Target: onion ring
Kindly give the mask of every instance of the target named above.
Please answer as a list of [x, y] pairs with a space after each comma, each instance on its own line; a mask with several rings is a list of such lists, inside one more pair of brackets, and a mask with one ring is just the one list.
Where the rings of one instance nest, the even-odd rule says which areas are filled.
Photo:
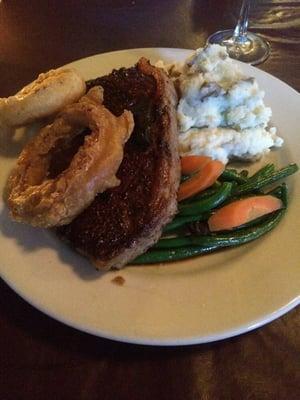
[[[10, 175], [8, 182], [8, 204], [13, 218], [18, 221], [41, 227], [52, 227], [69, 223], [77, 215], [92, 202], [96, 194], [119, 185], [119, 181], [115, 176], [123, 157], [123, 148], [133, 129], [134, 124], [131, 112], [125, 110], [120, 117], [116, 117], [102, 105], [102, 88], [98, 86], [93, 88], [75, 104], [66, 106], [60, 115], [56, 118], [52, 124], [45, 127], [25, 146], [19, 158], [17, 165]], [[83, 145], [79, 148], [68, 167], [53, 178], [49, 178], [49, 169], [51, 158], [51, 153], [59, 144], [68, 142], [82, 131], [82, 127], [87, 127], [91, 130], [90, 134], [85, 136]]]
[[63, 107], [76, 101], [86, 92], [86, 85], [84, 80], [76, 70], [68, 68], [60, 68], [55, 70], [51, 70], [45, 73], [40, 74], [36, 80], [26, 86], [20, 91], [13, 96], [6, 98], [0, 98], [0, 121], [1, 125], [12, 126], [16, 127], [25, 125], [38, 119], [50, 116], [60, 111]]

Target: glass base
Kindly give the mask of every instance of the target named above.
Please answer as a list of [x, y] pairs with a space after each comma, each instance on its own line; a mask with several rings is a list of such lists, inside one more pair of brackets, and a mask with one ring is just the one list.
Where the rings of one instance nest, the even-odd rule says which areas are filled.
[[234, 37], [234, 30], [226, 30], [224, 31], [219, 31], [213, 34], [207, 39], [207, 43], [214, 44], [219, 44], [225, 46], [227, 50], [230, 57], [249, 64], [254, 65], [261, 63], [267, 59], [270, 53], [270, 44], [258, 35], [247, 31], [247, 36], [243, 37]]

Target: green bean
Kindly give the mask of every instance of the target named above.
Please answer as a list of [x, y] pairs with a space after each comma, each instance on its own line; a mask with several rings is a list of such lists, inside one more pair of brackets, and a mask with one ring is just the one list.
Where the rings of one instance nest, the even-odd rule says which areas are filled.
[[188, 223], [198, 221], [204, 221], [208, 219], [210, 215], [210, 213], [202, 213], [204, 214], [187, 216], [180, 217], [176, 217], [167, 225], [166, 226], [163, 231], [165, 233], [172, 231], [181, 227], [187, 224]]
[[179, 214], [180, 216], [200, 214], [208, 211], [215, 208], [221, 204], [231, 195], [233, 184], [229, 182], [224, 182], [216, 192], [209, 197], [201, 199], [197, 201], [187, 204], [183, 205], [179, 204]]
[[158, 263], [175, 261], [184, 259], [203, 254], [210, 252], [216, 249], [218, 247], [214, 245], [212, 246], [206, 246], [208, 247], [200, 246], [194, 246], [184, 247], [176, 249], [169, 249], [148, 251], [148, 252], [139, 256], [134, 260], [129, 263], [134, 265], [139, 264], [151, 264]]
[[[164, 238], [159, 240], [152, 248], [153, 249], [167, 249], [181, 247], [193, 245], [197, 245], [198, 243], [193, 243], [195, 242], [192, 240], [199, 237], [197, 236], [184, 236], [182, 237], [170, 238], [164, 239]], [[201, 245], [203, 243], [199, 243]]]
[[287, 186], [284, 182], [282, 185], [282, 190], [281, 199], [286, 209], [288, 205], [288, 193]]
[[253, 181], [269, 175], [275, 172], [275, 165], [271, 163], [267, 164], [260, 169], [250, 177], [248, 178], [248, 182], [251, 181]]
[[214, 244], [217, 244], [222, 247], [242, 244], [254, 239], [260, 236], [264, 233], [270, 223], [275, 219], [279, 212], [269, 215], [266, 219], [263, 224], [254, 226], [237, 231], [207, 235], [195, 236], [194, 235], [182, 237], [167, 239], [161, 239], [153, 248], [170, 248], [181, 247], [189, 245], [201, 245], [206, 246]]
[[[241, 199], [259, 195], [271, 195], [276, 197], [282, 199], [284, 205], [286, 204], [282, 198], [283, 192], [283, 188], [284, 186], [286, 191], [287, 190], [286, 185], [287, 184], [283, 183], [282, 184], [269, 191], [264, 193], [262, 190], [254, 190], [249, 193], [247, 193], [240, 195], [236, 195], [234, 192], [234, 187], [232, 191], [233, 195], [228, 198], [222, 205], [222, 207], [227, 205], [235, 201], [237, 201]], [[287, 195], [288, 194], [286, 194], [285, 199]]]
[[212, 185], [212, 186], [201, 192], [187, 199], [180, 202], [180, 204], [189, 204], [197, 200], [203, 199], [208, 197], [215, 193], [217, 189], [218, 189], [221, 187], [221, 183], [217, 181]]
[[[226, 247], [231, 247], [247, 243], [260, 237], [273, 229], [280, 221], [286, 209], [281, 209], [272, 215], [261, 225], [239, 231], [208, 236], [188, 236], [190, 245], [188, 245], [186, 240], [183, 247], [175, 248], [167, 248], [167, 249], [160, 247], [160, 250], [151, 250], [146, 253], [141, 255], [131, 262], [133, 264], [149, 264], [179, 260], [203, 254]], [[176, 239], [162, 239], [165, 241], [172, 241]], [[163, 245], [158, 245], [159, 241], [156, 246], [156, 248]]]
[[[247, 179], [245, 183], [248, 183], [253, 182], [269, 175], [275, 171], [275, 167], [274, 164], [268, 163], [270, 164], [267, 164], [260, 169], [253, 175], [247, 178]], [[258, 194], [263, 194], [262, 190], [258, 189], [253, 189], [253, 195]]]
[[232, 228], [233, 229], [229, 232], [232, 232], [240, 230], [247, 228], [254, 227], [264, 223], [265, 222], [278, 212], [276, 211], [273, 212], [262, 216], [248, 222], [242, 225]]
[[[208, 236], [189, 237], [190, 245], [186, 247], [187, 241], [184, 242], [184, 247], [170, 249], [170, 248], [159, 250], [152, 250], [138, 257], [131, 263], [134, 264], [144, 264], [173, 261], [183, 259], [194, 256], [204, 254], [208, 252], [226, 247], [230, 247], [246, 243], [254, 240], [260, 237], [276, 227], [285, 213], [285, 209], [281, 209], [267, 219], [264, 223], [259, 226], [248, 228], [240, 231]], [[163, 239], [166, 241], [174, 240], [176, 239]]]
[[288, 192], [286, 183], [282, 183], [282, 184], [274, 188], [265, 194], [267, 195], [271, 195], [281, 199], [285, 208], [287, 208], [288, 202]]
[[257, 179], [251, 180], [253, 178], [249, 178], [248, 182], [237, 187], [235, 189], [233, 193], [235, 195], [241, 195], [249, 193], [255, 190], [260, 189], [273, 183], [279, 180], [295, 173], [298, 169], [297, 164], [291, 164], [287, 166], [266, 176], [259, 176]]
[[264, 166], [260, 169], [252, 176], [248, 178], [248, 172], [247, 170], [243, 170], [239, 172], [235, 169], [230, 168], [226, 168], [220, 177], [221, 181], [225, 181], [236, 182], [240, 184], [246, 183], [247, 181], [252, 180], [250, 181], [255, 180], [259, 178], [260, 177], [266, 176], [274, 172], [275, 168], [274, 164], [269, 163]]
[[247, 178], [244, 177], [235, 170], [233, 169], [225, 169], [221, 176], [220, 177], [221, 180], [224, 181], [237, 182], [235, 183], [241, 184], [247, 182]]
[[281, 184], [282, 185], [277, 186], [264, 194], [274, 196], [280, 198], [281, 198], [282, 194], [282, 188], [284, 184], [285, 186], [285, 183]]

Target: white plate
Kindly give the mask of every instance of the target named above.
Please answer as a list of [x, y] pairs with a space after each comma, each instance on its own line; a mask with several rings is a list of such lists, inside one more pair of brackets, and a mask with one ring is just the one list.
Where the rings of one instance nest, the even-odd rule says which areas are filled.
[[[276, 229], [259, 240], [237, 248], [176, 263], [143, 267], [128, 267], [121, 271], [102, 274], [95, 271], [87, 261], [61, 243], [48, 232], [12, 222], [8, 217], [6, 208], [1, 203], [0, 226], [1, 261], [0, 270], [1, 276], [17, 293], [38, 309], [58, 320], [75, 328], [100, 336], [127, 342], [160, 345], [173, 345], [209, 342], [243, 333], [275, 319], [297, 305], [300, 298], [300, 278], [299, 204], [300, 186], [296, 176], [288, 179], [290, 191], [290, 205], [287, 215]], [[280, 151], [272, 152], [268, 159], [272, 159], [280, 166], [300, 160], [299, 123], [300, 100], [298, 93], [282, 82], [268, 74], [248, 65], [242, 65], [243, 70], [248, 74], [256, 77], [260, 85], [266, 92], [266, 101], [273, 109], [273, 123], [279, 128], [279, 134], [285, 138], [285, 145]], [[114, 67], [129, 66], [135, 63], [141, 55], [153, 60], [162, 59], [167, 61], [184, 59], [191, 51], [176, 49], [134, 49], [98, 55], [74, 62], [73, 66], [79, 69], [87, 79], [107, 73]], [[18, 151], [18, 146], [6, 145], [2, 139], [0, 166], [0, 183], [2, 188], [9, 171], [14, 162], [13, 153]], [[111, 282], [116, 275], [122, 275], [126, 283], [120, 287]]]

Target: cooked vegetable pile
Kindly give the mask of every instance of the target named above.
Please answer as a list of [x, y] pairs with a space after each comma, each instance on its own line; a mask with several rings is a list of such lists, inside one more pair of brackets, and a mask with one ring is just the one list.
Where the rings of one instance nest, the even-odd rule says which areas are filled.
[[203, 254], [226, 247], [237, 246], [255, 240], [271, 230], [279, 223], [287, 208], [288, 202], [287, 186], [284, 182], [266, 192], [265, 191], [269, 186], [295, 173], [298, 169], [297, 164], [291, 164], [276, 171], [274, 164], [268, 163], [249, 178], [247, 170], [238, 171], [234, 169], [225, 168], [224, 164], [205, 156], [186, 156], [181, 159], [182, 174], [182, 181], [178, 193], [178, 212], [174, 219], [166, 226], [162, 238], [148, 252], [136, 258], [131, 264], [143, 264], [158, 263], [179, 260]]

